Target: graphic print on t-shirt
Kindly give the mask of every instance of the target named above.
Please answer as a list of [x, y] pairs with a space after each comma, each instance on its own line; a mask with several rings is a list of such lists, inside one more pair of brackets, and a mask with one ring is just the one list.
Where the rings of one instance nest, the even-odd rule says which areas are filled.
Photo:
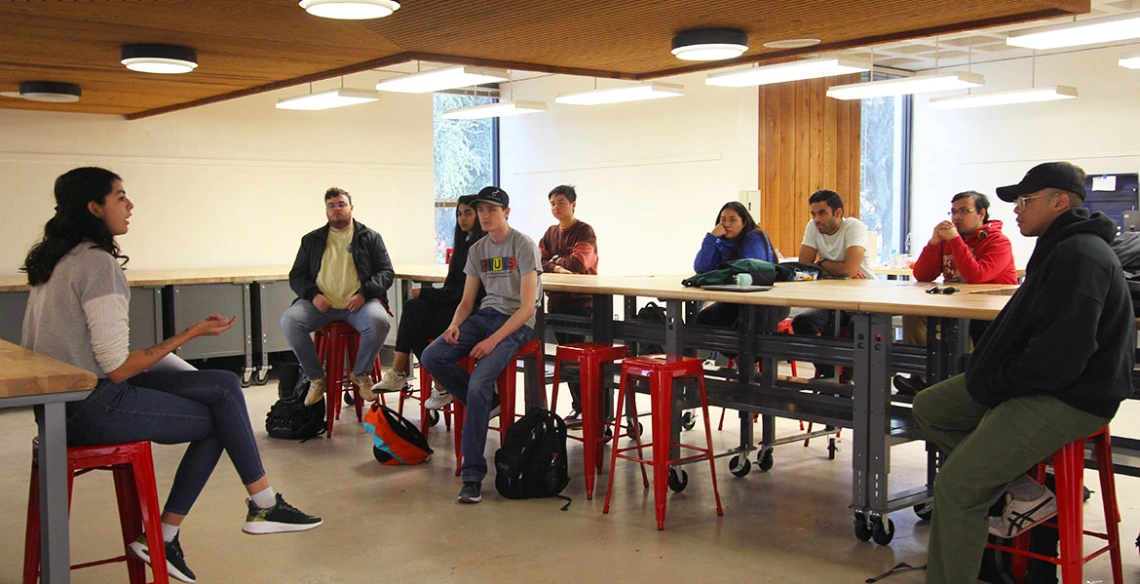
[[515, 257], [511, 256], [507, 257], [497, 257], [479, 260], [481, 273], [496, 272], [510, 272], [517, 269], [517, 263]]

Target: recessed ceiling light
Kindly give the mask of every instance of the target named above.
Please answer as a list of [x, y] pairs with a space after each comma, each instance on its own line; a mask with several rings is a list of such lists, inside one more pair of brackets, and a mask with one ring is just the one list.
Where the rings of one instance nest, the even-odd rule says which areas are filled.
[[400, 8], [400, 3], [393, 0], [301, 0], [298, 4], [310, 14], [315, 16], [334, 19], [353, 20], [360, 20], [387, 17]]
[[190, 48], [172, 45], [154, 44], [133, 44], [124, 46], [121, 50], [121, 63], [130, 70], [147, 73], [166, 74], [179, 74], [191, 72], [198, 66], [196, 50]]
[[746, 33], [735, 29], [714, 28], [685, 30], [675, 35], [672, 41], [672, 53], [680, 59], [701, 61], [731, 59], [741, 55], [748, 49]]
[[20, 82], [20, 95], [27, 100], [40, 102], [55, 103], [73, 103], [78, 101], [82, 94], [79, 86], [71, 83], [36, 81]]
[[1130, 53], [1122, 54], [1117, 63], [1122, 67], [1133, 69], [1140, 69], [1140, 52]]
[[802, 38], [800, 39], [792, 39], [780, 40], [763, 43], [764, 48], [779, 49], [793, 49], [813, 46], [819, 44], [822, 40], [813, 38]]

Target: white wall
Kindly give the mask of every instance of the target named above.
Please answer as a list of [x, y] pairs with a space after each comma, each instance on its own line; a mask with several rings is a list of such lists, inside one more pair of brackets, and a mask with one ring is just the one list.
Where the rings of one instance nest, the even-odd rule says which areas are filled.
[[[136, 206], [129, 233], [118, 240], [131, 259], [129, 269], [154, 269], [276, 265], [292, 263], [302, 234], [325, 223], [322, 193], [333, 184], [352, 193], [356, 218], [381, 233], [395, 261], [431, 263], [433, 259], [432, 96], [385, 94], [379, 102], [319, 112], [275, 110], [276, 99], [308, 92], [298, 87], [134, 121], [108, 116], [0, 110], [0, 170], [4, 207], [0, 237], [0, 275], [16, 274], [29, 246], [42, 235], [43, 224], [53, 213], [52, 185], [56, 176], [78, 165], [106, 166], [123, 177], [128, 194]], [[375, 73], [346, 77], [346, 87], [366, 87], [375, 82]]]
[[[549, 112], [501, 119], [501, 186], [511, 195], [511, 225], [537, 240], [553, 222], [546, 195], [558, 184], [575, 184], [579, 194], [577, 217], [593, 226], [597, 234], [602, 275], [689, 274], [703, 235], [713, 227], [718, 209], [727, 201], [738, 199], [740, 190], [758, 188], [758, 90], [705, 87], [705, 73], [661, 80], [685, 85], [685, 97], [598, 106], [554, 105], [557, 94], [592, 89], [593, 81], [586, 78], [555, 76], [514, 83], [515, 99], [547, 101]], [[622, 82], [602, 79], [598, 87], [615, 86]]]
[[[1117, 66], [1118, 55], [1136, 48], [1117, 47], [1036, 58], [1036, 86], [1067, 85], [1078, 87], [1078, 99], [1044, 103], [957, 110], [938, 110], [927, 107], [929, 95], [915, 98], [912, 185], [912, 253], [916, 256], [938, 222], [945, 219], [951, 195], [970, 188], [991, 195], [993, 217], [1007, 222], [1003, 230], [1012, 239], [1017, 266], [1027, 264], [1036, 240], [1019, 235], [1011, 204], [1001, 202], [993, 195], [995, 187], [1018, 182], [1027, 170], [1042, 161], [1065, 160], [1082, 167], [1088, 174], [1140, 172], [1140, 72]], [[1027, 59], [973, 66], [973, 71], [986, 75], [986, 91], [1026, 88], [1031, 86], [1031, 61]]]

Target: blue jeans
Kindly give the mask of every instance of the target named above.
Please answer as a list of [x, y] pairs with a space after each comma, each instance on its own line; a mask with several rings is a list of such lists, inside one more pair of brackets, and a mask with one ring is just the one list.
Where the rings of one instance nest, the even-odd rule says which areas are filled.
[[469, 355], [473, 347], [503, 326], [510, 317], [490, 308], [484, 308], [468, 317], [461, 325], [458, 342], [452, 346], [441, 337], [437, 339], [424, 350], [421, 361], [432, 377], [465, 406], [466, 410], [461, 447], [463, 459], [461, 477], [464, 482], [481, 482], [487, 473], [487, 464], [484, 454], [490, 414], [497, 378], [504, 368], [513, 363], [514, 355], [532, 338], [532, 328], [524, 325], [499, 343], [491, 353], [479, 360], [470, 374], [456, 363]]
[[323, 366], [318, 356], [311, 334], [315, 331], [335, 322], [346, 322], [360, 334], [360, 343], [355, 359], [353, 374], [360, 376], [371, 373], [373, 363], [383, 344], [391, 327], [391, 319], [378, 299], [369, 299], [355, 314], [346, 309], [331, 309], [321, 314], [309, 300], [298, 299], [281, 315], [280, 326], [287, 342], [298, 359], [306, 377], [313, 379], [325, 377]]
[[102, 378], [89, 396], [69, 409], [67, 427], [69, 444], [74, 446], [146, 441], [167, 444], [189, 443], [176, 473], [165, 508], [169, 512], [184, 515], [189, 512], [224, 451], [228, 454], [244, 484], [251, 484], [265, 475], [238, 377], [231, 372], [217, 370], [144, 372], [118, 384]]

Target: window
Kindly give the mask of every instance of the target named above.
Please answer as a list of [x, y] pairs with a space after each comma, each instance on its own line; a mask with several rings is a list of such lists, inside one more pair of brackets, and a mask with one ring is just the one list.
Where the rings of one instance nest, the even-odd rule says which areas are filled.
[[477, 120], [449, 120], [442, 117], [443, 112], [458, 108], [495, 103], [496, 98], [443, 93], [436, 93], [433, 98], [434, 184], [435, 210], [435, 263], [446, 263], [448, 248], [452, 248], [455, 223], [455, 208], [459, 196], [476, 193], [483, 187], [498, 183], [498, 127], [496, 118]]
[[[909, 184], [912, 98], [908, 96], [894, 96], [862, 100], [861, 117], [861, 184], [860, 217], [870, 231], [878, 233], [877, 252], [871, 263], [875, 265], [887, 264], [895, 254], [910, 252], [909, 231]], [[875, 80], [885, 79], [893, 76], [876, 73]]]

